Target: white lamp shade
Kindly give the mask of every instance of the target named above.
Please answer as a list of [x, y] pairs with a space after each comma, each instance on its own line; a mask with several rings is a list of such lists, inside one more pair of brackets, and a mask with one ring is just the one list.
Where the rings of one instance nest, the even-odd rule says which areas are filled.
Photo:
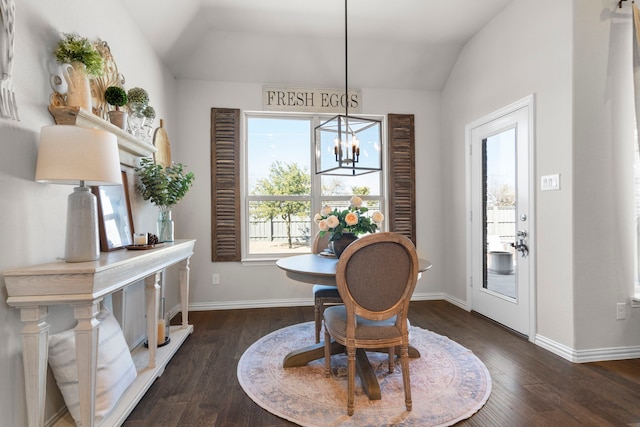
[[102, 130], [85, 128], [72, 125], [52, 125], [41, 128], [40, 141], [35, 178], [36, 182], [77, 185], [83, 180], [85, 185], [114, 185], [121, 184], [121, 173], [117, 140], [114, 134]]

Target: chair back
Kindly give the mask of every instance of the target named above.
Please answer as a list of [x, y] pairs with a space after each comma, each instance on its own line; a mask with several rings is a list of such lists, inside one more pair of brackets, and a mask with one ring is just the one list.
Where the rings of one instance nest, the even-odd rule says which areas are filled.
[[329, 243], [330, 233], [326, 232], [325, 231], [324, 236], [320, 236], [320, 232], [317, 232], [312, 243], [311, 250], [313, 254], [318, 254], [327, 248]]
[[397, 314], [396, 325], [406, 324], [410, 299], [416, 286], [419, 267], [415, 246], [408, 238], [400, 234], [391, 232], [382, 232], [364, 236], [349, 245], [339, 259], [336, 271], [336, 279], [339, 292], [345, 304], [348, 323], [355, 325], [355, 315], [372, 320], [385, 320]]

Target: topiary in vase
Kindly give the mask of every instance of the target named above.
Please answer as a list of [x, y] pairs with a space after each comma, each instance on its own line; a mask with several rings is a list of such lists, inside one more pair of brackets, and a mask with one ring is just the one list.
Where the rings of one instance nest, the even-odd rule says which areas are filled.
[[145, 121], [145, 117], [143, 114], [144, 109], [148, 106], [149, 100], [149, 95], [145, 89], [138, 87], [134, 87], [128, 91], [127, 95], [128, 97], [128, 106], [131, 119], [129, 124], [130, 126], [130, 132], [137, 137], [143, 137], [143, 126]]
[[110, 105], [114, 106], [116, 110], [108, 112], [111, 123], [124, 130], [127, 128], [127, 112], [120, 109], [122, 107], [126, 105], [128, 101], [127, 93], [124, 89], [118, 86], [110, 86], [105, 91], [105, 101]]
[[159, 208], [158, 227], [157, 234], [160, 242], [174, 241], [174, 231], [173, 222], [171, 218], [171, 210], [186, 194], [191, 187], [196, 176], [191, 172], [185, 172], [184, 167], [181, 163], [173, 163], [165, 168], [161, 165], [155, 163], [152, 158], [142, 158], [140, 162], [140, 166], [135, 168], [139, 181], [137, 187], [141, 194], [144, 200], [148, 200]]
[[80, 107], [92, 111], [92, 106], [91, 95], [88, 75], [100, 76], [103, 72], [103, 61], [102, 57], [89, 40], [74, 33], [63, 33], [63, 36], [57, 45], [53, 53], [58, 63], [63, 64], [69, 64], [63, 69], [62, 73], [68, 87], [66, 98], [67, 105]]

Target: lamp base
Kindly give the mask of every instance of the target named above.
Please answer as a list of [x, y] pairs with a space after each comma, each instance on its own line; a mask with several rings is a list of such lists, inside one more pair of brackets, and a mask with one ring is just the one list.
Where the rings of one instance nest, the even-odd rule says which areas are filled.
[[68, 198], [65, 259], [66, 262], [78, 262], [93, 261], [98, 259], [100, 254], [99, 249], [98, 220], [97, 222], [97, 200], [88, 187], [81, 186], [75, 188]]

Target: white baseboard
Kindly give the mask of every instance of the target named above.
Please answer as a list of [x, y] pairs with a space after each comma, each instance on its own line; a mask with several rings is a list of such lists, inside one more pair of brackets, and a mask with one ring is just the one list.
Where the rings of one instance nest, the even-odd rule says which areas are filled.
[[[236, 309], [261, 308], [284, 307], [307, 306], [313, 306], [314, 303], [312, 298], [299, 298], [295, 299], [279, 299], [230, 301], [218, 302], [194, 303], [189, 305], [189, 311], [195, 311], [219, 310]], [[412, 300], [416, 301], [421, 300], [440, 300], [447, 299], [443, 293], [414, 293]], [[176, 314], [180, 311], [179, 305], [171, 311]], [[456, 305], [456, 302], [450, 301]]]
[[627, 359], [640, 358], [640, 346], [614, 347], [594, 349], [576, 350], [565, 345], [554, 341], [546, 337], [540, 335], [536, 335], [534, 343], [539, 346], [565, 359], [575, 363], [582, 363], [602, 361], [621, 360]]

